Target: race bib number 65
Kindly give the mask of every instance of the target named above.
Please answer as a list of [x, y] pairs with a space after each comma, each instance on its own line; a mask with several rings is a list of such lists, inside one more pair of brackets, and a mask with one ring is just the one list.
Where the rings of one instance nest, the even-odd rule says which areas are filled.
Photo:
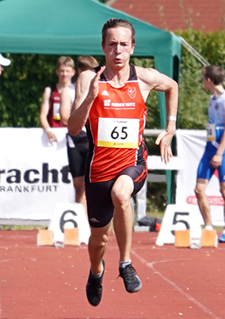
[[139, 134], [139, 119], [130, 119], [108, 118], [99, 118], [98, 125], [98, 136], [97, 145], [102, 147], [125, 148], [138, 148]]

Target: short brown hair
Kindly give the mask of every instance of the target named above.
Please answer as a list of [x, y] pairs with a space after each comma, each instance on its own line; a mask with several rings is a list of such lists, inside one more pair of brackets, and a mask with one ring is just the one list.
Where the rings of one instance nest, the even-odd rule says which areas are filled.
[[106, 43], [105, 42], [107, 31], [108, 29], [112, 28], [123, 27], [127, 28], [131, 31], [132, 37], [132, 44], [136, 43], [135, 42], [135, 37], [136, 33], [134, 28], [132, 24], [129, 21], [121, 19], [111, 18], [103, 25], [102, 32], [102, 44]]
[[62, 56], [58, 59], [56, 68], [58, 69], [61, 65], [63, 65], [71, 67], [74, 69], [75, 69], [75, 64], [72, 58], [68, 56]]
[[203, 67], [203, 75], [205, 78], [209, 78], [213, 83], [214, 85], [218, 85], [223, 83], [224, 79], [224, 69], [220, 66], [212, 65], [208, 65]]
[[79, 56], [77, 59], [77, 63], [76, 61], [77, 67], [77, 68], [83, 70], [81, 71], [85, 71], [88, 70], [93, 69], [98, 66], [98, 62], [96, 60], [93, 56], [85, 55], [87, 56]]

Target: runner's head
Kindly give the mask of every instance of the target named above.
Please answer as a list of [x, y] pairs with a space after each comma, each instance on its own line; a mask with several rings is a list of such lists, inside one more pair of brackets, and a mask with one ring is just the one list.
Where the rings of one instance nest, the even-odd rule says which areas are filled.
[[77, 60], [77, 65], [78, 73], [80, 73], [87, 70], [93, 69], [98, 66], [98, 62], [97, 61], [93, 56], [86, 55], [84, 56], [79, 56]]
[[113, 19], [109, 19], [103, 26], [102, 31], [102, 44], [104, 47], [106, 37], [107, 35], [107, 30], [111, 28], [115, 28], [122, 27], [127, 28], [131, 31], [132, 39], [132, 44], [135, 44], [135, 37], [136, 33], [135, 30], [133, 26], [129, 21], [121, 19], [111, 18]]
[[65, 56], [61, 56], [58, 60], [57, 62], [56, 69], [56, 73], [58, 77], [59, 83], [63, 84], [62, 85], [66, 84], [70, 84], [73, 76], [75, 75], [75, 64], [72, 58], [70, 57]]
[[70, 67], [74, 69], [75, 69], [75, 65], [74, 61], [71, 57], [67, 56], [62, 56], [58, 59], [56, 67], [57, 70], [61, 65], [62, 67], [62, 65]]
[[215, 85], [219, 85], [223, 84], [224, 78], [224, 71], [222, 67], [214, 65], [207, 65], [209, 66], [204, 66], [202, 70], [203, 77], [203, 81], [207, 79], [210, 79], [213, 83]]

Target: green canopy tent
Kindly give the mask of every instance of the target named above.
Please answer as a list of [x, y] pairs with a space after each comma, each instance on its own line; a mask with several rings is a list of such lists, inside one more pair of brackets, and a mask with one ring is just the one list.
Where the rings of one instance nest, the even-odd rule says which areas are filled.
[[[101, 30], [104, 23], [112, 17], [126, 19], [132, 23], [136, 31], [136, 42], [134, 56], [139, 57], [150, 57], [154, 58], [156, 69], [178, 81], [179, 65], [181, 54], [181, 43], [175, 36], [170, 33], [152, 26], [117, 10], [115, 10], [94, 0], [0, 0], [0, 52], [5, 53], [30, 53], [39, 54], [94, 55], [98, 56], [103, 54], [101, 48]], [[159, 93], [160, 120], [161, 128], [165, 128], [166, 123], [165, 100], [163, 93]], [[169, 186], [171, 179], [171, 171], [167, 171], [167, 180]], [[167, 192], [170, 201], [171, 196], [170, 185]]]

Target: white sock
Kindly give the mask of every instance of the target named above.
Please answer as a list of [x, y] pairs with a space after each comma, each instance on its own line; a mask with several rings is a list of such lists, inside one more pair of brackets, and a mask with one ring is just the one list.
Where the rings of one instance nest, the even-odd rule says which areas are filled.
[[100, 278], [102, 276], [103, 270], [101, 273], [95, 274], [91, 271], [92, 276], [95, 278]]
[[206, 228], [204, 229], [209, 230], [213, 230], [213, 226], [212, 225], [208, 225], [204, 227]]
[[119, 262], [119, 267], [121, 268], [125, 268], [127, 266], [131, 264], [131, 260], [127, 261], [125, 261]]
[[100, 273], [96, 274], [92, 272], [92, 269], [91, 272], [92, 276], [95, 278], [100, 278], [102, 275], [104, 270], [104, 266], [103, 269]]

